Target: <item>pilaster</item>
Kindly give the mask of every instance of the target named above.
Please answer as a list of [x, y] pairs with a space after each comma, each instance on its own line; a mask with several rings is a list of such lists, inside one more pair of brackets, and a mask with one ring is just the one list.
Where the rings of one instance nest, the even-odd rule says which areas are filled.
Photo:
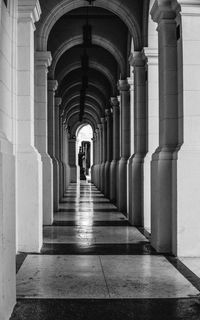
[[40, 154], [41, 154], [43, 166], [43, 225], [51, 225], [53, 221], [53, 170], [52, 161], [48, 153], [47, 147], [48, 131], [48, 123], [47, 114], [48, 110], [47, 105], [47, 80], [48, 68], [50, 65], [52, 60], [50, 52], [43, 52], [35, 51], [35, 88], [36, 86], [35, 95], [35, 104], [36, 106], [34, 114], [35, 118], [35, 145]]
[[117, 184], [118, 186], [117, 180], [118, 172], [117, 168], [120, 155], [120, 113], [119, 102], [117, 97], [112, 97], [111, 100], [111, 104], [113, 112], [113, 137], [112, 141], [113, 149], [113, 157], [112, 161], [110, 165], [110, 200], [115, 203], [116, 203], [117, 197]]
[[105, 169], [104, 176], [105, 181], [104, 182], [104, 191], [105, 197], [109, 198], [110, 196], [110, 165], [113, 157], [112, 146], [113, 141], [112, 137], [113, 133], [112, 128], [113, 123], [112, 122], [112, 116], [111, 109], [107, 109], [105, 110], [106, 118], [106, 129], [107, 127], [106, 134], [106, 146], [107, 150], [106, 155]]
[[130, 155], [130, 86], [128, 83], [127, 79], [125, 80], [119, 80], [119, 82], [118, 87], [120, 92], [121, 106], [121, 133], [120, 131], [121, 139], [121, 157], [119, 162], [119, 166], [118, 170], [119, 180], [117, 200], [118, 200], [117, 205], [120, 211], [127, 213], [127, 162]]
[[144, 227], [150, 234], [151, 230], [151, 159], [152, 155], [158, 146], [159, 144], [159, 95], [158, 88], [159, 90], [158, 79], [158, 49], [152, 48], [144, 48], [144, 52], [147, 59], [147, 70], [148, 74], [147, 78], [148, 88], [148, 145], [148, 151], [144, 160]]
[[18, 7], [18, 95], [17, 124], [16, 169], [17, 223], [17, 232], [18, 250], [25, 252], [39, 252], [42, 245], [42, 205], [43, 201], [42, 194], [42, 166], [41, 157], [35, 148], [34, 143], [34, 38], [35, 22], [38, 21], [41, 13], [39, 1], [27, 1], [19, 0]]

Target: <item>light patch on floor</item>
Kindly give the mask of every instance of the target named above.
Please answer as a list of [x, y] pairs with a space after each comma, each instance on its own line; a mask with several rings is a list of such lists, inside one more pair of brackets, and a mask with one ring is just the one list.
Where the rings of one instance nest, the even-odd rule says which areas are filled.
[[23, 264], [17, 275], [17, 294], [18, 298], [47, 298], [51, 299], [56, 298], [71, 299], [69, 298], [79, 299], [100, 298], [98, 299], [134, 298], [138, 299], [145, 298], [179, 298], [197, 296], [200, 292], [186, 279], [162, 256], [141, 256], [137, 255], [131, 256], [126, 255], [120, 256], [106, 256], [56, 255], [52, 256], [46, 255], [29, 255]]
[[77, 212], [76, 214], [73, 212], [56, 212], [54, 216], [54, 219], [57, 221], [76, 221], [80, 222], [81, 225], [82, 223], [83, 222], [88, 220], [97, 221], [118, 221], [127, 220], [127, 219], [122, 213], [114, 212], [88, 212], [90, 213], [84, 212]]
[[86, 242], [92, 244], [122, 244], [137, 243], [143, 241], [147, 242], [147, 240], [136, 228], [132, 227], [125, 226], [121, 227], [108, 227], [78, 226], [74, 227], [62, 226], [52, 226], [54, 227], [48, 226], [50, 227], [44, 227], [44, 233], [43, 231], [44, 239], [44, 243], [82, 243]]

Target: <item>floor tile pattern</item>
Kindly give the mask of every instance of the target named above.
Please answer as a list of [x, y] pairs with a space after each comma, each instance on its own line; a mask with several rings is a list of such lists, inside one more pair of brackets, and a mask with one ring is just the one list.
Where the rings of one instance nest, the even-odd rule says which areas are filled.
[[[184, 276], [173, 257], [165, 257], [156, 253], [150, 245], [149, 241], [144, 235], [143, 230], [130, 226], [126, 217], [98, 191], [96, 187], [86, 181], [79, 184], [71, 184], [67, 190], [60, 204], [59, 210], [55, 213], [53, 226], [44, 226], [44, 244], [40, 254], [19, 255], [17, 267], [17, 290], [18, 302], [10, 320], [58, 320], [62, 319], [77, 320], [87, 319], [122, 320], [175, 320], [186, 319], [195, 320], [200, 319], [199, 287], [195, 285], [195, 281], [190, 280], [190, 276]], [[192, 264], [195, 272], [198, 268], [198, 261], [181, 261], [182, 266]]]

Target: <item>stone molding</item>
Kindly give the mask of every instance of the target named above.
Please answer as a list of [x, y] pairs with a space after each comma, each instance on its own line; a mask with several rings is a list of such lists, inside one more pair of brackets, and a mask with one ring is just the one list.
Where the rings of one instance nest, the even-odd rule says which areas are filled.
[[56, 80], [48, 80], [48, 90], [50, 91], [54, 91], [55, 92], [57, 90], [58, 86], [58, 81]]
[[36, 51], [35, 54], [35, 63], [36, 67], [40, 67], [45, 66], [43, 67], [47, 68], [51, 65], [52, 61], [52, 56], [50, 51]]
[[18, 0], [18, 21], [21, 22], [32, 22], [34, 28], [35, 30], [35, 28], [34, 24], [38, 21], [39, 21], [41, 14], [41, 9], [40, 5], [39, 0]]
[[144, 49], [144, 53], [147, 59], [147, 64], [150, 65], [158, 65], [158, 48], [153, 48], [145, 47]]

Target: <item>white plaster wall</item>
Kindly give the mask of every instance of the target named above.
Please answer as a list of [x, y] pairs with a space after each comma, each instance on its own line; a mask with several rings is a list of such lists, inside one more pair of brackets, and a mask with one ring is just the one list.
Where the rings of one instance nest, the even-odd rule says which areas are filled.
[[183, 64], [183, 144], [178, 154], [177, 181], [177, 254], [180, 256], [200, 256], [200, 218], [200, 199], [199, 195], [200, 187], [200, 109], [200, 82], [199, 80], [200, 72], [200, 3], [196, 2], [196, 6], [191, 5], [185, 6], [180, 0], [181, 6], [182, 30]]
[[15, 133], [15, 124], [16, 90], [16, 45], [17, 37], [16, 33], [17, 23], [16, 15], [17, 1], [8, 1], [8, 9], [5, 6], [2, 0], [0, 3], [0, 262], [0, 319], [5, 320], [9, 319], [11, 313], [16, 300], [15, 258], [16, 250], [15, 227], [15, 167], [14, 150], [13, 146]]

